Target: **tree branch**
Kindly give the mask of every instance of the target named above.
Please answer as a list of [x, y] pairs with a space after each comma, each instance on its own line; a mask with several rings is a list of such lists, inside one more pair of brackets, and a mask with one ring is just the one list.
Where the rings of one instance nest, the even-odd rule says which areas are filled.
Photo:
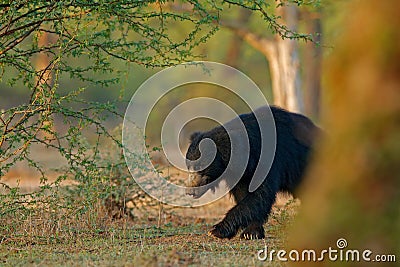
[[268, 57], [270, 56], [273, 51], [274, 47], [274, 41], [265, 37], [263, 37], [252, 32], [248, 29], [239, 25], [235, 22], [229, 21], [220, 20], [219, 23], [222, 26], [232, 31], [244, 40], [250, 45]]

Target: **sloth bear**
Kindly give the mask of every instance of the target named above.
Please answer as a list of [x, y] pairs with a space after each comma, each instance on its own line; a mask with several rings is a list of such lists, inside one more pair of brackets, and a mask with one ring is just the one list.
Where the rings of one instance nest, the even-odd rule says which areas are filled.
[[[240, 237], [244, 239], [261, 239], [265, 237], [263, 225], [266, 221], [276, 198], [277, 192], [287, 192], [294, 195], [296, 189], [301, 182], [312, 150], [316, 139], [320, 135], [321, 131], [311, 120], [300, 114], [290, 112], [275, 106], [264, 106], [251, 113], [243, 114], [223, 125], [206, 132], [196, 132], [191, 135], [191, 142], [186, 155], [189, 174], [187, 194], [197, 198], [201, 197], [207, 190], [200, 190], [201, 186], [211, 183], [221, 176], [227, 168], [231, 151], [231, 143], [226, 126], [239, 118], [248, 136], [249, 152], [248, 160], [245, 164], [245, 169], [238, 182], [234, 185], [229, 185], [230, 176], [222, 177], [227, 183], [231, 194], [236, 202], [236, 206], [229, 210], [224, 219], [213, 227], [209, 234], [219, 238], [233, 238], [240, 229], [244, 229]], [[276, 148], [271, 167], [265, 178], [255, 191], [249, 192], [249, 186], [259, 160], [261, 152], [261, 134], [256, 114], [265, 114], [271, 111], [275, 123], [276, 135]], [[199, 144], [204, 139], [210, 139], [215, 143], [216, 153], [207, 167], [201, 170], [199, 160], [201, 155]], [[239, 140], [247, 142], [247, 140]]]

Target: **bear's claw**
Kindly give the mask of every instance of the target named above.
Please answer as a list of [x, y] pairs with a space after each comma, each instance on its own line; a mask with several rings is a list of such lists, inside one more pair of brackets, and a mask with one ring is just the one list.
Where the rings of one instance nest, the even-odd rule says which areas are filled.
[[258, 239], [264, 239], [265, 237], [264, 230], [262, 226], [256, 225], [251, 225], [247, 227], [240, 236], [241, 239], [249, 240]]

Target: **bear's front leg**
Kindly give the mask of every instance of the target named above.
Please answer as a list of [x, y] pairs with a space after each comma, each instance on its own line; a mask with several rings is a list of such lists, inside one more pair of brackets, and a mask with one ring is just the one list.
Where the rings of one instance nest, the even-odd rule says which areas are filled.
[[223, 220], [219, 223], [213, 226], [213, 228], [209, 231], [208, 235], [213, 236], [220, 238], [227, 238], [229, 239], [235, 236], [238, 230], [238, 229], [233, 228]]
[[254, 239], [263, 239], [265, 238], [265, 234], [264, 229], [262, 224], [256, 223], [252, 223], [247, 227], [246, 227], [240, 236], [241, 239], [251, 240]]
[[[271, 187], [265, 187], [263, 186], [254, 192], [249, 194], [226, 214], [225, 218], [219, 223], [214, 226], [209, 233], [211, 235], [220, 238], [233, 238], [241, 228], [246, 228], [243, 233], [250, 237], [264, 238], [264, 230], [262, 226], [267, 219], [272, 206], [275, 201], [277, 191], [272, 189]], [[242, 237], [246, 239], [246, 235]]]

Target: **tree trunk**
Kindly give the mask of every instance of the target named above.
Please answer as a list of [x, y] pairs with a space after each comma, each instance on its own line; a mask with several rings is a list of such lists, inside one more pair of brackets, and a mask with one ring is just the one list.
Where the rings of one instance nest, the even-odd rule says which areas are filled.
[[[274, 104], [287, 109], [291, 111], [304, 113], [304, 106], [301, 88], [301, 78], [299, 68], [300, 67], [297, 40], [287, 39], [283, 39], [277, 35], [274, 40], [259, 36], [255, 34], [236, 22], [220, 21], [221, 25], [226, 27], [232, 30], [254, 48], [261, 52], [268, 59], [272, 83], [272, 88], [274, 100]], [[293, 5], [283, 6], [278, 8], [278, 13], [286, 23], [287, 27], [293, 32], [297, 32], [298, 16], [298, 8]]]
[[[35, 63], [35, 68], [38, 74], [36, 81], [38, 85], [37, 85], [40, 89], [45, 90], [49, 88], [52, 88], [53, 84], [53, 78], [52, 65], [51, 67], [53, 57], [50, 53], [46, 52], [42, 52], [37, 55]], [[44, 48], [55, 43], [56, 41], [56, 37], [46, 32], [41, 32], [38, 37], [38, 48]]]
[[[271, 65], [270, 69], [271, 73], [272, 85], [274, 97], [274, 104], [286, 108], [291, 111], [300, 112], [304, 111], [303, 99], [301, 89], [301, 81], [299, 69], [300, 64], [299, 62], [298, 47], [297, 40], [287, 39], [283, 39], [279, 36], [276, 36], [274, 46], [273, 53], [266, 55]], [[298, 16], [298, 8], [292, 5], [278, 7], [277, 11], [278, 15], [282, 17], [289, 29], [294, 32], [297, 32]]]
[[[53, 55], [46, 51], [46, 50], [38, 54], [35, 61], [35, 68], [37, 73], [36, 80], [36, 97], [31, 101], [37, 101], [34, 99], [41, 99], [41, 101], [45, 100], [46, 104], [49, 104], [52, 100], [52, 91], [54, 83], [54, 68]], [[53, 139], [54, 126], [53, 119], [49, 117], [46, 111], [41, 114], [43, 117], [43, 124], [42, 128], [46, 130], [39, 132], [43, 136], [45, 141]], [[39, 34], [38, 39], [38, 48], [45, 48], [52, 45], [57, 42], [56, 36], [43, 31]], [[45, 105], [43, 101], [41, 105]]]
[[271, 51], [267, 54], [265, 54], [268, 60], [270, 70], [274, 100], [274, 104], [292, 111], [301, 113], [304, 112], [304, 107], [301, 89], [301, 80], [299, 70], [299, 64], [297, 47], [295, 48], [292, 40], [282, 40], [278, 37], [275, 43], [273, 43]]
[[[263, 54], [267, 58], [269, 65], [271, 77], [274, 102], [275, 105], [288, 109], [288, 110], [302, 113], [304, 109], [303, 99], [301, 89], [301, 81], [299, 67], [298, 45], [296, 40], [284, 39], [277, 35], [273, 41], [266, 38], [258, 36], [243, 28], [242, 25], [222, 23], [223, 25], [233, 29], [239, 36], [245, 40], [252, 46]], [[287, 27], [294, 32], [297, 30], [298, 14], [298, 8], [290, 4], [290, 6], [283, 6], [278, 8], [278, 12], [286, 22]]]

